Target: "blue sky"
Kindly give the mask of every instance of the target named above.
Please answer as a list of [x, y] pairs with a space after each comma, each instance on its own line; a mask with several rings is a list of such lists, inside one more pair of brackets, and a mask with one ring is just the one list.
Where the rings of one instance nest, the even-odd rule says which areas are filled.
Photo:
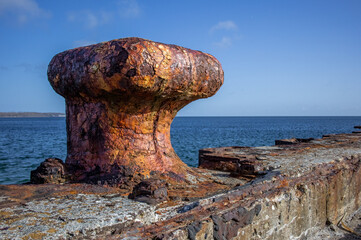
[[214, 97], [193, 102], [180, 111], [179, 116], [332, 116], [361, 116], [361, 1], [305, 0], [274, 1], [270, 0], [216, 1], [206, 0], [192, 1], [156, 1], [138, 0], [80, 1], [0, 0], [0, 111], [19, 111], [64, 112], [65, 106], [64, 100], [53, 91], [47, 80], [47, 65], [55, 54], [68, 49], [114, 39], [135, 36], [165, 43], [175, 44], [209, 53], [215, 56], [222, 64], [225, 74], [225, 83]]

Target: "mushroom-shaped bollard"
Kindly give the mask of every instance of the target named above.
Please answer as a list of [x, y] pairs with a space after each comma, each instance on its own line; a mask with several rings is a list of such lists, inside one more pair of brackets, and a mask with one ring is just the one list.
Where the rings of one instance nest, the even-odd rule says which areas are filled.
[[146, 178], [153, 174], [164, 174], [183, 178], [190, 168], [180, 160], [172, 148], [170, 140], [170, 126], [177, 112], [187, 104], [197, 99], [209, 97], [215, 94], [223, 82], [223, 71], [221, 65], [216, 58], [208, 54], [174, 45], [163, 44], [139, 38], [124, 38], [70, 50], [60, 53], [53, 57], [48, 68], [48, 78], [55, 91], [66, 99], [67, 131], [67, 157], [66, 162], [67, 168], [71, 173], [74, 181], [80, 181], [109, 179], [113, 180], [137, 176], [141, 178]]

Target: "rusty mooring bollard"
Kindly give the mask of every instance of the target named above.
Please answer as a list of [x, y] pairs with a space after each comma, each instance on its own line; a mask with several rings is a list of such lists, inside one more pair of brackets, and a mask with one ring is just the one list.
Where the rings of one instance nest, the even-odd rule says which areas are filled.
[[189, 167], [181, 161], [172, 148], [170, 138], [170, 126], [177, 112], [187, 104], [197, 99], [209, 97], [215, 94], [223, 82], [223, 71], [220, 63], [211, 55], [177, 46], [159, 43], [139, 38], [124, 38], [70, 50], [57, 54], [51, 61], [48, 68], [48, 78], [55, 91], [66, 99], [67, 131], [67, 157], [66, 161], [67, 169], [75, 181], [83, 181], [88, 179], [117, 181], [125, 177], [133, 178], [137, 176], [144, 179], [156, 173], [171, 176], [183, 176], [190, 171]]

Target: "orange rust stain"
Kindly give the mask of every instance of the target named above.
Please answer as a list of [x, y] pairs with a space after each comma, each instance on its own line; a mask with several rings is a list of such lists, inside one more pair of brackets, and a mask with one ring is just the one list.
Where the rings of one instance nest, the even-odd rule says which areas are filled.
[[44, 238], [47, 234], [45, 233], [39, 232], [41, 231], [37, 231], [32, 233], [31, 233], [27, 235], [24, 237], [22, 238], [25, 240], [31, 240], [29, 239], [35, 240], [39, 240]]
[[47, 232], [52, 234], [57, 232], [58, 231], [54, 228], [50, 228]]
[[284, 188], [289, 186], [289, 184], [287, 180], [286, 179], [282, 179], [284, 180], [281, 180], [279, 186], [278, 184], [277, 188]]

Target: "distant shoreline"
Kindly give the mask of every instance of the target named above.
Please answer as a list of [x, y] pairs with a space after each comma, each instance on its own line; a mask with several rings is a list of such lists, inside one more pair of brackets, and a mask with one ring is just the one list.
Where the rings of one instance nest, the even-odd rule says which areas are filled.
[[[276, 116], [227, 116], [229, 115], [223, 116], [191, 116], [185, 115], [187, 116], [176, 116], [176, 118], [305, 118], [303, 117], [310, 118], [317, 118], [338, 117], [361, 117], [361, 116], [347, 116], [349, 115], [343, 116], [342, 115], [336, 116], [327, 116], [323, 115], [319, 116], [302, 116], [298, 115], [294, 116], [290, 115], [291, 116], [284, 115]], [[43, 112], [0, 112], [0, 118], [25, 118], [30, 117], [28, 118], [55, 117], [66, 117], [65, 113]]]
[[31, 117], [64, 117], [67, 116], [63, 113], [49, 113], [31, 112], [0, 112], [0, 118], [14, 118]]

